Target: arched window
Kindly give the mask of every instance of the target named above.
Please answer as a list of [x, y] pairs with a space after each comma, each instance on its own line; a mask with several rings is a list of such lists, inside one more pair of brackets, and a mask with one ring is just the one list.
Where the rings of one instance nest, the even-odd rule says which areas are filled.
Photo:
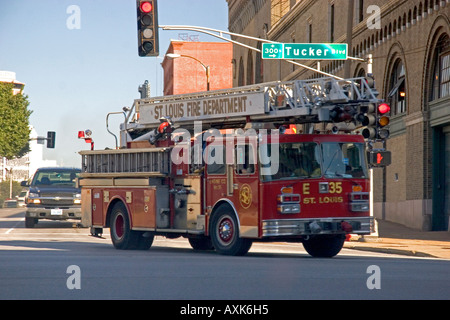
[[388, 95], [387, 99], [391, 107], [391, 114], [396, 115], [401, 114], [406, 112], [406, 84], [405, 69], [403, 63], [401, 59], [397, 59], [393, 65], [390, 76], [389, 85]]
[[251, 50], [248, 51], [247, 62], [247, 70], [246, 83], [247, 85], [254, 84], [254, 72], [253, 59], [253, 55]]
[[238, 86], [243, 86], [244, 84], [244, 67], [243, 58], [241, 57], [239, 62], [239, 66], [238, 81]]
[[431, 95], [430, 100], [433, 100], [445, 97], [450, 96], [450, 38], [447, 34], [443, 34], [439, 39], [437, 43], [433, 60], [434, 68], [433, 66], [432, 83], [432, 91]]
[[260, 41], [258, 41], [257, 47], [260, 51], [261, 50], [260, 52], [256, 52], [255, 71], [255, 83], [262, 83], [263, 81], [263, 76], [264, 70], [263, 72], [263, 67], [262, 54], [261, 56], [262, 49], [262, 45]]

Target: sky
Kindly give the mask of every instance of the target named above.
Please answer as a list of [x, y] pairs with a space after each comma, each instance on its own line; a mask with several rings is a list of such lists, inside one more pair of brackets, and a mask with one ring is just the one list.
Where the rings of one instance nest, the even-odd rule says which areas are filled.
[[[159, 57], [138, 57], [136, 10], [136, 0], [1, 0], [0, 5], [0, 70], [16, 72], [16, 80], [25, 83], [24, 94], [28, 95], [31, 111], [30, 124], [35, 128], [39, 136], [46, 136], [47, 131], [56, 131], [56, 149], [44, 149], [44, 159], [56, 160], [59, 166], [81, 166], [81, 157], [77, 152], [90, 149], [90, 145], [77, 138], [77, 131], [91, 129], [96, 149], [115, 148], [115, 138], [106, 131], [106, 117], [109, 112], [121, 111], [124, 106], [130, 107], [135, 99], [140, 97], [138, 87], [148, 80], [151, 86], [151, 96], [162, 96], [163, 84], [162, 59], [169, 46], [171, 39], [178, 39], [180, 34], [198, 35], [198, 41], [222, 41], [201, 33], [190, 31], [171, 31], [159, 30]], [[158, 25], [186, 25], [207, 27], [222, 30], [228, 30], [227, 0], [158, 0]], [[124, 120], [121, 115], [110, 115], [109, 129], [118, 135], [120, 122]], [[75, 23], [72, 5], [79, 7], [79, 28], [67, 28]]]

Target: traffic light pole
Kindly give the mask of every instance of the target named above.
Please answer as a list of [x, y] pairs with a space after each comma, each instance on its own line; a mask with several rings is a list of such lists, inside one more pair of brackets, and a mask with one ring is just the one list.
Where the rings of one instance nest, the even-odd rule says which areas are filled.
[[[269, 43], [278, 44], [279, 42], [258, 38], [236, 33], [220, 30], [205, 27], [191, 26], [186, 26], [182, 25], [178, 26], [163, 25], [158, 27], [164, 30], [183, 30], [194, 31], [204, 33], [209, 35], [235, 44], [249, 49], [257, 52], [261, 53], [260, 49], [244, 44], [235, 40], [229, 39], [222, 35], [225, 34], [232, 36], [244, 38], [261, 42], [265, 43]], [[340, 80], [344, 80], [344, 78], [339, 77], [335, 75], [319, 70], [316, 68], [305, 65], [289, 59], [281, 59], [287, 62], [301, 67], [315, 72], [321, 74]], [[364, 59], [358, 58], [348, 56], [347, 58], [351, 60], [361, 61], [364, 62], [368, 60]]]
[[35, 138], [31, 138], [27, 141], [36, 141], [40, 144], [43, 144], [44, 141], [47, 141], [47, 148], [55, 148], [55, 132], [51, 131], [48, 131], [47, 133], [47, 137], [45, 137], [39, 136]]

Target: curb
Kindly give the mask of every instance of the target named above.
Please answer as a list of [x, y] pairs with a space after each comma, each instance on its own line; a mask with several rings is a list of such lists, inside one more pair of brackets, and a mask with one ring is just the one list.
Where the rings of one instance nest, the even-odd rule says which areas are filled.
[[354, 246], [353, 247], [350, 243], [349, 245], [344, 245], [345, 248], [350, 249], [356, 250], [373, 252], [389, 254], [393, 254], [409, 256], [420, 257], [439, 258], [439, 257], [423, 252], [411, 250], [401, 249], [388, 248], [378, 247]]

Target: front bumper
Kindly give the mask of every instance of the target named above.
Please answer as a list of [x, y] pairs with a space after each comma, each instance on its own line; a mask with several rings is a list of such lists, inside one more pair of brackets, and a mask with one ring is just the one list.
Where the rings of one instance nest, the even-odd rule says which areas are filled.
[[30, 218], [43, 219], [58, 220], [77, 219], [81, 220], [81, 206], [75, 206], [73, 207], [56, 208], [44, 207], [27, 207], [25, 216]]
[[262, 237], [278, 237], [301, 236], [305, 236], [323, 234], [341, 234], [350, 233], [354, 234], [367, 235], [374, 232], [374, 221], [373, 217], [341, 217], [337, 218], [315, 218], [295, 219], [282, 219], [264, 220], [262, 228]]

